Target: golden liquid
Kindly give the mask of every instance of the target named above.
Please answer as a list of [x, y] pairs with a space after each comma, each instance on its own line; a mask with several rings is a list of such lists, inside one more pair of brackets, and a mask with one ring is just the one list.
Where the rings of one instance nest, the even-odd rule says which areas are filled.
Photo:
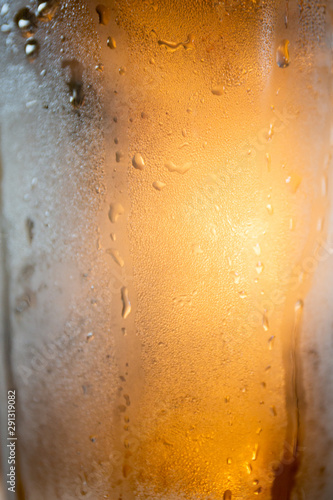
[[[303, 494], [297, 476], [304, 449], [304, 393], [300, 344], [305, 299], [315, 270], [326, 251], [327, 178], [329, 165], [329, 44], [327, 11], [317, 2], [230, 0], [217, 2], [200, 0], [106, 0], [103, 5], [96, 2], [63, 2], [54, 17], [35, 32], [41, 48], [29, 67], [26, 86], [32, 81], [31, 98], [48, 104], [48, 114], [41, 114], [37, 131], [30, 124], [30, 114], [22, 133], [22, 112], [16, 111], [17, 150], [31, 141], [40, 153], [23, 151], [24, 167], [30, 174], [38, 163], [38, 183], [26, 205], [37, 220], [30, 253], [20, 255], [13, 295], [28, 283], [36, 292], [36, 304], [26, 313], [14, 313], [14, 359], [21, 396], [21, 434], [24, 484], [32, 500], [79, 498], [123, 500], [228, 500], [241, 499], [286, 500]], [[31, 260], [39, 280], [22, 277], [19, 270]], [[20, 173], [19, 167], [7, 183], [3, 192], [12, 192]], [[32, 345], [46, 366], [41, 372], [34, 356], [26, 354]], [[17, 165], [16, 148], [5, 157], [4, 165]], [[24, 248], [21, 231], [14, 242], [16, 250]], [[13, 135], [6, 117], [3, 138]], [[26, 219], [27, 207], [11, 223]], [[45, 67], [47, 84], [37, 83]], [[12, 91], [12, 103], [22, 95]], [[21, 197], [28, 190], [22, 180]]]

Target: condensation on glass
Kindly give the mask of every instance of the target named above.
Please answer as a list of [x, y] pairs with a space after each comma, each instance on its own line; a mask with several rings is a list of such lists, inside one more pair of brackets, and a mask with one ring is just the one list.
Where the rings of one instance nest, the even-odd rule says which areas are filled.
[[6, 3], [0, 5], [1, 81], [1, 219], [2, 339], [6, 361], [3, 372], [18, 394], [18, 427], [19, 475], [26, 499], [219, 500], [259, 498], [266, 500], [328, 500], [333, 496], [332, 399], [328, 391], [333, 378], [330, 304], [332, 271], [329, 222], [330, 168], [332, 11], [329, 2], [285, 0], [197, 0], [34, 1], [24, 6], [17, 0]]

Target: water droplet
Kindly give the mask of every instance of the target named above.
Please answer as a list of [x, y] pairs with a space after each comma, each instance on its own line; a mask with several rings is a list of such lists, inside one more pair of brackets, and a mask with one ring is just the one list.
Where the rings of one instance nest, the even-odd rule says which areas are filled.
[[268, 153], [266, 153], [266, 160], [267, 170], [270, 171], [271, 169], [271, 155]]
[[288, 45], [289, 47], [289, 40], [283, 40], [283, 41], [279, 46], [276, 53], [276, 60], [277, 64], [280, 68], [284, 68], [288, 67], [290, 63], [289, 52]]
[[247, 297], [247, 295], [244, 291], [240, 291], [239, 294], [240, 298], [243, 299]]
[[238, 272], [231, 272], [231, 275], [235, 284], [239, 284], [240, 280], [240, 276]]
[[293, 173], [286, 178], [286, 183], [293, 194], [295, 194], [301, 184], [302, 178], [301, 176], [295, 173]]
[[277, 414], [276, 408], [273, 404], [271, 407], [270, 405], [270, 412], [272, 416], [276, 416]]
[[51, 21], [55, 14], [58, 7], [59, 0], [48, 0], [46, 1], [40, 1], [38, 6], [37, 9], [37, 14], [38, 20], [45, 22], [47, 22]]
[[110, 36], [107, 39], [107, 46], [111, 49], [116, 49], [116, 39], [115, 41], [114, 37]]
[[5, 33], [9, 33], [11, 30], [11, 25], [9, 24], [5, 24], [7, 23], [1, 25], [1, 32]]
[[274, 335], [272, 336], [268, 339], [269, 349], [270, 350], [272, 350], [273, 349], [275, 336]]
[[227, 463], [229, 466], [232, 462], [232, 460], [229, 456], [227, 459]]
[[262, 487], [259, 487], [254, 493], [255, 495], [259, 495], [262, 491]]
[[297, 301], [295, 305], [295, 312], [299, 313], [300, 312], [301, 312], [304, 306], [304, 304], [302, 300], [301, 299]]
[[99, 17], [99, 23], [103, 25], [107, 25], [109, 23], [111, 16], [111, 9], [101, 4], [100, 4], [96, 6], [96, 11]]
[[172, 162], [171, 161], [167, 161], [165, 164], [165, 167], [171, 172], [176, 172], [181, 174], [185, 174], [192, 166], [192, 164], [191, 162], [187, 162], [182, 165], [183, 166], [178, 166]]
[[252, 465], [248, 462], [246, 462], [245, 465], [247, 473], [250, 474], [252, 473]]
[[119, 69], [119, 73], [120, 75], [124, 75], [126, 72], [126, 67], [120, 67]]
[[2, 16], [6, 15], [9, 11], [9, 5], [7, 3], [3, 4], [3, 5], [0, 12], [1, 16]]
[[223, 498], [223, 500], [232, 500], [232, 492], [230, 490], [226, 490], [224, 493]]
[[106, 251], [113, 259], [120, 267], [124, 267], [124, 261], [122, 257], [120, 255], [118, 250], [114, 249], [107, 249]]
[[110, 237], [112, 241], [116, 241], [116, 234], [115, 233], [111, 233], [110, 236]]
[[126, 319], [130, 313], [131, 311], [131, 304], [129, 300], [127, 287], [122, 287], [121, 292], [121, 296], [123, 304], [122, 315], [123, 318]]
[[256, 244], [253, 248], [254, 251], [257, 256], [259, 256], [261, 253], [261, 249], [259, 243], [256, 243]]
[[126, 478], [130, 475], [132, 471], [132, 467], [128, 464], [124, 464], [122, 469], [123, 477]]
[[258, 443], [255, 443], [254, 448], [252, 454], [252, 461], [255, 461], [257, 459], [259, 447]]
[[28, 39], [25, 45], [25, 52], [28, 58], [32, 61], [37, 57], [39, 50], [39, 45], [36, 39], [31, 38], [29, 39]]
[[108, 213], [110, 221], [113, 223], [117, 222], [119, 216], [123, 214], [124, 214], [124, 209], [122, 205], [118, 202], [114, 202], [110, 204], [109, 215]]
[[269, 322], [267, 317], [266, 314], [264, 314], [262, 320], [262, 325], [265, 332], [266, 330], [266, 333], [269, 329]]
[[266, 208], [270, 216], [271, 215], [272, 215], [274, 211], [272, 206], [270, 203], [266, 205]]
[[89, 342], [93, 340], [94, 338], [94, 336], [92, 332], [89, 332], [87, 335], [87, 342]]
[[293, 219], [291, 218], [290, 217], [289, 224], [289, 229], [293, 231], [295, 227], [295, 224]]
[[187, 49], [191, 49], [194, 48], [194, 35], [190, 34], [185, 42], [175, 42], [164, 40], [158, 40], [158, 44], [166, 47], [169, 51], [173, 52], [182, 47], [187, 50]]
[[17, 13], [14, 18], [14, 20], [20, 31], [23, 36], [28, 37], [32, 36], [32, 35], [36, 28], [36, 19], [35, 15], [29, 8], [25, 7], [25, 8], [20, 9]]
[[215, 85], [217, 86], [213, 86], [211, 90], [213, 95], [219, 96], [223, 95], [225, 88], [223, 85]]
[[103, 72], [104, 70], [104, 65], [100, 63], [95, 66], [95, 70], [100, 71], [98, 72]]
[[167, 185], [161, 181], [154, 181], [152, 184], [155, 189], [159, 191], [160, 191]]
[[256, 270], [258, 274], [261, 274], [264, 269], [264, 266], [261, 261], [258, 261], [256, 266]]
[[124, 155], [123, 151], [119, 150], [121, 151], [117, 151], [116, 154], [116, 162], [118, 163], [123, 159], [125, 155]]
[[141, 155], [142, 154], [136, 153], [132, 159], [132, 164], [136, 169], [143, 170], [145, 165], [144, 161]]

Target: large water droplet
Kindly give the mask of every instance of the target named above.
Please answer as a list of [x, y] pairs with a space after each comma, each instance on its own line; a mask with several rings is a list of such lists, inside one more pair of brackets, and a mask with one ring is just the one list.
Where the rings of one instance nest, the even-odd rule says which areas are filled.
[[141, 155], [142, 154], [136, 153], [132, 159], [132, 164], [136, 169], [143, 170], [145, 165], [144, 161]]
[[120, 255], [118, 250], [114, 249], [107, 249], [106, 251], [120, 267], [124, 267], [124, 261], [122, 257]]
[[252, 452], [252, 461], [255, 461], [257, 459], [259, 447], [258, 443], [255, 443], [254, 448]]
[[117, 221], [118, 219], [120, 215], [121, 215], [124, 213], [124, 209], [122, 205], [118, 202], [114, 202], [110, 204], [109, 213], [109, 218], [112, 223], [118, 222]]
[[115, 41], [114, 37], [110, 36], [107, 39], [107, 46], [111, 49], [116, 49], [116, 39]]
[[35, 15], [30, 9], [26, 7], [19, 10], [16, 15], [15, 14], [14, 20], [20, 31], [23, 36], [28, 37], [32, 36], [32, 35], [36, 28], [36, 19]]
[[288, 45], [289, 47], [289, 40], [283, 40], [283, 41], [279, 46], [276, 53], [276, 61], [277, 63], [280, 68], [284, 68], [288, 67], [290, 63], [289, 52]]
[[35, 60], [36, 56], [37, 57], [39, 50], [39, 46], [38, 41], [32, 38], [29, 38], [26, 43], [25, 46], [25, 53], [29, 59], [31, 61]]
[[262, 324], [264, 331], [268, 331], [269, 329], [269, 322], [266, 314], [264, 314], [262, 320]]
[[155, 189], [159, 191], [160, 191], [167, 185], [161, 181], [154, 181], [152, 184]]
[[167, 161], [166, 163], [165, 161], [165, 167], [171, 172], [176, 172], [181, 174], [185, 174], [192, 166], [192, 164], [191, 162], [187, 162], [181, 166], [178, 166], [172, 162], [171, 161]]
[[37, 8], [37, 14], [38, 20], [45, 22], [47, 22], [51, 21], [55, 14], [58, 7], [59, 0], [49, 0], [45, 1], [41, 0], [43, 1], [39, 1], [39, 4]]
[[121, 296], [123, 304], [122, 315], [123, 318], [126, 319], [130, 313], [131, 311], [131, 304], [129, 300], [128, 291], [127, 287], [123, 287], [121, 290]]
[[99, 23], [103, 25], [107, 25], [109, 23], [111, 16], [111, 12], [110, 8], [105, 6], [105, 5], [100, 4], [96, 6], [96, 11], [99, 17]]

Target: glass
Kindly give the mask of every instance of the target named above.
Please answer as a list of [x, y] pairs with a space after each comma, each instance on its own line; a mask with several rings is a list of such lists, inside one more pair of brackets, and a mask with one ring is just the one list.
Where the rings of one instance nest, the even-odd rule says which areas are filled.
[[[331, 150], [331, 5], [316, 1], [254, 0], [197, 1], [157, 0], [41, 2], [24, 7], [16, 0], [1, 6], [2, 61], [6, 71], [1, 73], [2, 237], [2, 305], [4, 353], [8, 363], [2, 365], [8, 388], [17, 390], [17, 479], [29, 500], [68, 499], [240, 500], [256, 497], [275, 500], [331, 498], [333, 490], [329, 464], [333, 461], [331, 424], [332, 404], [326, 393], [331, 378], [330, 305], [332, 272], [329, 217]], [[2, 406], [7, 397], [2, 389]]]

